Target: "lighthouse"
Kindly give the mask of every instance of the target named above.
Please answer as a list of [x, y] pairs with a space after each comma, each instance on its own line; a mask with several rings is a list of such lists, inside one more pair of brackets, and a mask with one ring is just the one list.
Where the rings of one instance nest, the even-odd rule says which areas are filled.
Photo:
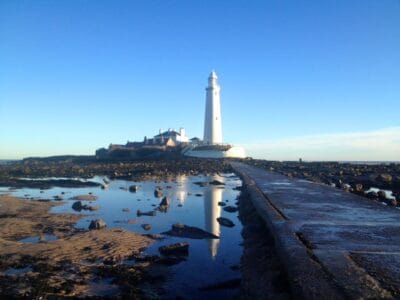
[[208, 78], [208, 85], [206, 88], [206, 107], [205, 114], [204, 133], [203, 142], [210, 145], [221, 144], [222, 142], [222, 128], [221, 117], [220, 94], [220, 87], [218, 83], [218, 78], [215, 72], [216, 71], [212, 71]]
[[208, 85], [206, 88], [206, 106], [205, 113], [204, 134], [203, 141], [190, 143], [186, 148], [182, 150], [182, 154], [188, 156], [206, 158], [223, 158], [227, 157], [244, 158], [246, 157], [244, 148], [227, 143], [222, 145], [222, 124], [221, 117], [220, 94], [220, 87], [218, 83], [218, 78], [214, 70], [212, 71], [208, 78]]

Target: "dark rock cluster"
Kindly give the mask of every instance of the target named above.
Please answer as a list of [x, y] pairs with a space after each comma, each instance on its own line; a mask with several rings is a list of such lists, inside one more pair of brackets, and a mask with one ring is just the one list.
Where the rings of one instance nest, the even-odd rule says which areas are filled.
[[[0, 186], [10, 186], [21, 187], [28, 184], [38, 187], [43, 186], [46, 188], [59, 185], [68, 186], [97, 184], [99, 183], [89, 183], [84, 181], [52, 182], [40, 182], [35, 185], [36, 180], [32, 182], [25, 180], [21, 183], [21, 178], [56, 177], [63, 177], [70, 178], [74, 177], [85, 178], [91, 178], [96, 175], [104, 175], [112, 179], [144, 180], [156, 177], [167, 177], [179, 174], [186, 175], [211, 174], [226, 172], [233, 172], [228, 162], [224, 160], [214, 159], [202, 159], [182, 156], [177, 158], [157, 159], [149, 159], [124, 161], [111, 161], [97, 160], [92, 157], [62, 157], [50, 159], [51, 158], [31, 158], [4, 165], [0, 165]], [[131, 191], [135, 191], [138, 189], [132, 188]]]

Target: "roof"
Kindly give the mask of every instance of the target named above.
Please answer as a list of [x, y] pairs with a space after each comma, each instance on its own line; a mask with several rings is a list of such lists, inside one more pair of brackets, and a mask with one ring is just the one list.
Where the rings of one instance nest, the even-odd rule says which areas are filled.
[[169, 131], [166, 131], [162, 133], [155, 136], [154, 137], [154, 138], [159, 137], [161, 137], [161, 134], [164, 138], [166, 137], [180, 135], [178, 136], [182, 135], [178, 132], [173, 130]]

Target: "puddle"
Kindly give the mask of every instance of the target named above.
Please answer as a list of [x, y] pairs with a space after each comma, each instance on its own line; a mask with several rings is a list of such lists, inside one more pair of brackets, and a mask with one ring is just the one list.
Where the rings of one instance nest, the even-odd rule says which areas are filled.
[[290, 185], [293, 183], [289, 182], [273, 182], [269, 184], [276, 185]]
[[105, 279], [93, 281], [89, 283], [89, 289], [90, 287], [89, 296], [95, 296], [100, 295], [104, 297], [109, 296], [116, 295], [119, 291], [119, 287], [116, 285], [112, 283], [112, 278], [105, 278]]
[[[240, 192], [235, 188], [242, 185], [241, 180], [232, 173], [212, 176], [201, 175], [197, 176], [177, 176], [161, 180], [136, 182], [124, 180], [109, 180], [105, 177], [97, 176], [94, 180], [99, 182], [105, 179], [109, 181], [106, 190], [99, 187], [68, 188], [54, 187], [46, 190], [32, 189], [27, 188], [12, 191], [12, 195], [19, 197], [28, 194], [32, 197], [42, 199], [53, 199], [54, 196], [63, 195], [65, 199], [91, 193], [99, 198], [90, 204], [99, 208], [95, 211], [76, 212], [72, 208], [73, 200], [64, 200], [64, 204], [52, 208], [51, 212], [60, 213], [85, 214], [77, 223], [75, 227], [87, 229], [91, 219], [102, 218], [107, 224], [108, 228], [120, 228], [144, 234], [158, 234], [170, 230], [173, 224], [180, 223], [200, 228], [220, 237], [220, 239], [210, 239], [198, 240], [187, 238], [170, 237], [157, 241], [146, 250], [144, 255], [159, 255], [158, 247], [180, 242], [189, 242], [189, 255], [182, 261], [169, 267], [170, 273], [164, 287], [166, 298], [173, 298], [179, 297], [188, 298], [232, 298], [239, 293], [239, 289], [211, 291], [199, 291], [200, 288], [240, 277], [241, 272], [230, 267], [239, 265], [243, 249], [241, 245], [242, 239], [241, 234], [242, 226], [238, 218], [238, 212], [231, 213], [224, 210], [218, 203], [225, 202], [229, 205], [234, 205]], [[119, 290], [107, 281], [93, 282], [92, 291], [101, 295], [111, 295]], [[165, 211], [156, 210], [164, 196], [170, 197], [170, 206]], [[236, 226], [230, 228], [222, 226], [216, 220], [220, 217], [229, 218]], [[224, 188], [210, 184], [206, 186], [200, 186], [195, 182], [210, 182], [216, 180], [225, 183]], [[21, 242], [34, 243], [39, 242], [39, 236], [22, 239]], [[162, 198], [156, 198], [154, 192], [156, 187], [160, 187], [163, 194]], [[155, 215], [137, 215], [138, 210], [145, 212], [155, 211]], [[133, 185], [139, 186], [136, 192], [130, 192], [129, 188]], [[46, 240], [54, 240], [53, 236], [46, 235]], [[152, 228], [146, 230], [144, 224], [150, 224]]]
[[22, 275], [24, 274], [32, 271], [32, 267], [30, 266], [26, 266], [28, 267], [18, 268], [12, 268], [12, 267], [7, 269], [3, 274], [9, 276], [17, 276]]
[[17, 241], [24, 243], [31, 243], [35, 244], [35, 243], [53, 241], [58, 239], [58, 237], [57, 236], [50, 234], [43, 234], [45, 235], [37, 236], [32, 236], [24, 238]]

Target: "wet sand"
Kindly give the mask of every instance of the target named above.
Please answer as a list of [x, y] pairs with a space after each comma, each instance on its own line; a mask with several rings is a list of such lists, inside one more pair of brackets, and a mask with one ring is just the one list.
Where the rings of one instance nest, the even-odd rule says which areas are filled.
[[[139, 288], [142, 283], [151, 280], [146, 270], [150, 264], [132, 266], [119, 263], [131, 260], [138, 256], [142, 250], [153, 242], [151, 238], [121, 229], [105, 229], [89, 231], [80, 231], [73, 228], [73, 225], [82, 215], [58, 214], [49, 213], [49, 209], [60, 203], [23, 200], [1, 194], [0, 199], [0, 295], [12, 297], [58, 296], [94, 296], [99, 293], [104, 295], [105, 291], [99, 291], [98, 288], [114, 291], [123, 296], [143, 295], [143, 291]], [[24, 243], [17, 241], [25, 236], [51, 234], [59, 239], [34, 243]]]

